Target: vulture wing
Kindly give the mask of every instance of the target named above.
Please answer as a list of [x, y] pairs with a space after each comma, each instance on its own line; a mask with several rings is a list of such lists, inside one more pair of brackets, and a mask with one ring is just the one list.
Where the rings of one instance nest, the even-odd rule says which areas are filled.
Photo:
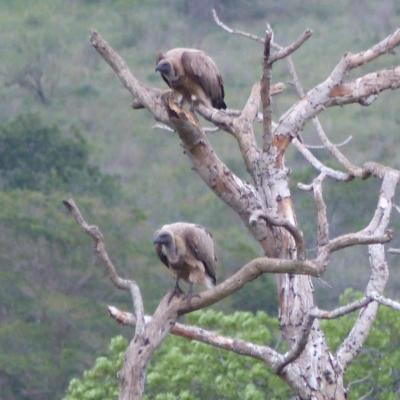
[[201, 86], [206, 94], [211, 100], [213, 107], [220, 109], [225, 109], [226, 105], [224, 101], [224, 92], [223, 81], [215, 62], [207, 55], [201, 51], [183, 51], [181, 59], [183, 68], [184, 68], [186, 75]]
[[214, 243], [211, 234], [203, 227], [199, 225], [196, 225], [192, 228], [187, 230], [185, 234], [185, 238], [186, 244], [198, 260], [202, 261], [205, 267], [206, 272], [211, 279], [214, 285], [216, 284], [216, 261], [217, 261], [214, 248]]

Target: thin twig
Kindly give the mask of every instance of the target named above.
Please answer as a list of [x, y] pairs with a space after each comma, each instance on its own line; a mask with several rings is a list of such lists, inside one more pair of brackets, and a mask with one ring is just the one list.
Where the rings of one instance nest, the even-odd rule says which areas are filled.
[[362, 383], [363, 383], [368, 380], [369, 380], [372, 374], [370, 371], [370, 373], [363, 377], [350, 382], [347, 386], [347, 391], [349, 392], [352, 386]]
[[389, 248], [388, 251], [388, 253], [395, 254], [400, 254], [400, 249], [398, 248]]
[[313, 323], [316, 317], [310, 312], [306, 317], [303, 323], [301, 330], [301, 335], [293, 347], [293, 348], [288, 351], [283, 357], [282, 361], [277, 368], [276, 372], [278, 375], [282, 373], [283, 369], [289, 364], [296, 360], [300, 356], [304, 349], [307, 343], [308, 339]]
[[144, 309], [142, 296], [139, 288], [137, 284], [134, 280], [129, 280], [121, 278], [118, 274], [115, 267], [110, 258], [106, 250], [103, 235], [98, 227], [94, 225], [89, 225], [85, 220], [81, 212], [73, 199], [63, 200], [63, 203], [75, 220], [89, 236], [91, 236], [95, 244], [95, 251], [103, 262], [106, 268], [112, 282], [117, 288], [130, 291], [132, 298], [134, 310], [137, 321], [135, 335], [142, 335], [144, 331]]
[[213, 18], [217, 25], [221, 27], [221, 28], [229, 33], [245, 37], [263, 44], [264, 43], [264, 39], [256, 35], [251, 34], [240, 30], [233, 29], [229, 27], [220, 20], [217, 13], [215, 9], [213, 7], [212, 12]]
[[377, 293], [375, 293], [371, 294], [371, 296], [374, 300], [381, 304], [389, 307], [394, 309], [398, 311], [400, 311], [400, 303], [385, 297], [386, 296], [381, 295]]
[[[165, 124], [159, 123], [152, 125], [153, 130], [154, 129], [156, 129], [165, 130], [172, 133], [176, 132], [172, 128]], [[219, 127], [215, 127], [217, 126], [213, 127], [204, 127], [203, 130], [204, 132], [209, 133], [213, 133], [219, 131]]]
[[341, 172], [343, 171], [336, 170], [325, 165], [313, 155], [311, 151], [302, 143], [296, 138], [293, 138], [292, 143], [296, 148], [313, 167], [320, 172], [338, 181], [343, 181], [347, 182], [353, 178], [353, 176], [347, 173]]
[[372, 387], [369, 391], [359, 398], [358, 400], [367, 400], [373, 392], [374, 391], [374, 387]]
[[[344, 146], [348, 144], [353, 138], [352, 134], [343, 141], [342, 142], [333, 144], [335, 147], [339, 148]], [[304, 144], [306, 148], [311, 149], [317, 149], [315, 150], [322, 149], [326, 149], [328, 148], [324, 145], [320, 145]]]
[[306, 29], [298, 39], [288, 46], [284, 48], [281, 49], [271, 57], [270, 62], [272, 64], [277, 61], [283, 58], [287, 57], [295, 51], [308, 39], [312, 36], [312, 32], [310, 29]]
[[317, 210], [318, 226], [318, 231], [317, 242], [319, 247], [323, 246], [329, 242], [329, 225], [327, 217], [327, 208], [323, 196], [322, 184], [326, 174], [322, 173], [313, 181], [313, 187], [314, 199], [316, 206]]
[[[274, 370], [279, 363], [282, 363], [282, 356], [275, 350], [268, 346], [262, 345], [258, 345], [239, 339], [231, 338], [203, 328], [191, 325], [184, 324], [177, 322], [172, 327], [170, 333], [176, 336], [179, 336], [189, 340], [193, 340], [208, 344], [213, 346], [219, 348], [239, 354], [248, 356], [268, 362]], [[128, 312], [120, 310], [113, 306], [108, 306], [108, 311], [111, 317], [123, 325], [135, 326], [136, 322], [136, 319], [134, 315]], [[146, 325], [152, 320], [152, 316], [145, 316]]]
[[370, 296], [366, 296], [361, 299], [335, 309], [330, 311], [317, 309], [314, 310], [313, 313], [314, 316], [319, 319], [325, 319], [329, 320], [332, 319], [336, 319], [343, 316], [355, 311], [365, 306], [374, 300]]

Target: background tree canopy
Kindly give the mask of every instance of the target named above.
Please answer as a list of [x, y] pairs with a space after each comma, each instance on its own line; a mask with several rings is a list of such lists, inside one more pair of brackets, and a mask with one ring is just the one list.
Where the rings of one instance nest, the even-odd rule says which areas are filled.
[[72, 137], [64, 136], [57, 126], [44, 126], [39, 117], [32, 115], [22, 115], [9, 123], [0, 127], [0, 185], [3, 190], [23, 189], [48, 193], [52, 191], [62, 191], [76, 194], [89, 193], [100, 196], [106, 201], [121, 196], [118, 178], [102, 174], [97, 166], [89, 165], [89, 146], [83, 136], [76, 131], [72, 132]]
[[[164, 400], [182, 399], [187, 400], [198, 400], [202, 399], [219, 400], [241, 399], [246, 400], [278, 400], [290, 398], [291, 393], [288, 387], [279, 377], [267, 370], [261, 362], [203, 344], [172, 336], [167, 339], [152, 361], [148, 373], [147, 399]], [[391, 400], [398, 399], [400, 371], [400, 356], [398, 332], [400, 325], [400, 314], [394, 310], [382, 308], [379, 312], [378, 318], [360, 355], [347, 371], [347, 384], [351, 384], [350, 400], [357, 399], [369, 392], [369, 398]], [[226, 335], [233, 336], [260, 344], [266, 343], [283, 351], [278, 320], [260, 311], [255, 314], [248, 312], [235, 312], [229, 315], [211, 310], [194, 312], [189, 315], [186, 322], [213, 330]], [[65, 400], [98, 400], [117, 397], [118, 391], [115, 375], [122, 365], [127, 342], [122, 336], [112, 338], [109, 348], [108, 355], [97, 358], [92, 368], [85, 372], [81, 379], [72, 379]], [[335, 320], [324, 321], [323, 327], [333, 348], [345, 337], [354, 322], [354, 316], [345, 316], [339, 325]], [[354, 292], [348, 290], [342, 298], [343, 304], [356, 297]]]
[[[208, 52], [216, 61], [224, 77], [227, 105], [232, 108], [240, 108], [261, 71], [262, 50], [257, 44], [223, 33], [212, 21], [209, 10], [215, 4], [221, 16], [232, 25], [262, 35], [268, 19], [281, 43], [288, 44], [308, 26], [314, 30], [313, 38], [293, 56], [306, 89], [322, 80], [345, 51], [357, 51], [382, 38], [395, 28], [400, 15], [400, 5], [396, 0], [322, 2], [314, 0], [272, 1], [183, 0], [151, 1], [117, 0], [42, 0], [33, 2], [4, 0], [0, 2], [1, 65], [0, 70], [0, 375], [0, 393], [4, 400], [44, 400], [62, 397], [71, 378], [89, 368], [98, 354], [103, 353], [110, 338], [122, 332], [119, 326], [107, 319], [105, 308], [108, 303], [130, 309], [130, 297], [116, 292], [106, 280], [90, 251], [91, 243], [65, 215], [61, 200], [73, 194], [88, 219], [102, 227], [109, 251], [122, 275], [135, 277], [143, 289], [147, 313], [151, 311], [165, 292], [173, 283], [154, 253], [151, 242], [152, 232], [162, 224], [179, 220], [189, 220], [206, 226], [214, 233], [220, 261], [217, 280], [223, 279], [260, 252], [239, 221], [204, 185], [192, 171], [174, 135], [153, 129], [153, 122], [144, 111], [133, 114], [128, 105], [129, 99], [109, 70], [88, 43], [88, 30], [95, 26], [121, 54], [138, 76], [149, 84], [166, 88], [154, 70], [154, 61], [158, 51], [180, 46], [197, 47]], [[378, 160], [398, 168], [399, 93], [385, 93], [370, 107], [349, 106], [324, 113], [323, 122], [333, 141], [340, 142], [352, 133], [354, 138], [344, 151], [356, 162], [366, 159]], [[271, 338], [275, 340], [276, 291], [273, 279], [265, 276], [224, 301], [203, 319], [212, 328], [232, 333], [235, 318], [251, 325], [255, 323], [250, 313], [221, 317], [221, 326], [212, 321], [217, 312], [267, 311], [254, 317], [268, 320]], [[370, 208], [376, 201], [378, 189], [373, 180], [366, 183], [354, 182], [340, 188], [332, 182], [327, 189], [328, 209], [333, 235], [361, 227], [370, 217]], [[331, 308], [346, 287], [362, 288], [367, 256], [364, 250], [351, 249], [344, 259], [333, 259], [334, 265], [324, 277], [330, 287], [315, 281], [319, 307]], [[223, 377], [229, 370], [242, 386], [230, 389], [253, 399], [261, 385], [270, 385], [278, 391], [286, 390], [271, 378], [255, 380], [249, 387], [239, 375], [242, 361], [257, 377], [257, 366], [248, 367], [249, 360], [238, 361], [212, 349], [171, 338], [154, 363], [149, 378], [155, 382], [171, 350], [181, 345], [186, 356], [178, 362], [188, 363], [189, 347], [196, 347], [195, 357], [227, 357], [223, 369], [214, 371]], [[309, 253], [313, 252], [314, 207], [308, 196], [296, 190], [296, 182], [309, 180], [314, 173], [295, 151], [290, 151], [288, 162], [293, 172], [293, 194], [300, 225], [305, 234]], [[365, 356], [385, 369], [395, 365], [394, 336], [378, 337], [384, 325], [376, 325], [376, 341]], [[229, 137], [215, 133], [209, 136], [219, 154], [234, 172], [245, 178], [246, 174], [235, 145]], [[289, 84], [288, 90], [274, 101], [274, 116], [278, 116], [297, 98]], [[389, 292], [395, 299], [400, 297], [399, 271], [392, 271]], [[289, 79], [284, 65], [277, 65], [273, 76], [282, 82]], [[318, 142], [312, 128], [307, 126], [303, 135], [307, 143]], [[196, 393], [214, 393], [218, 393], [218, 386], [210, 388], [201, 384]], [[390, 372], [379, 374], [379, 378], [397, 379], [397, 369], [393, 367]], [[368, 375], [367, 369], [354, 369], [354, 379]], [[162, 383], [163, 393], [174, 393], [166, 378]], [[185, 391], [188, 377], [183, 376], [181, 391]], [[357, 203], [357, 208], [347, 209], [348, 202]], [[322, 160], [326, 157], [323, 149], [317, 151]], [[381, 392], [375, 398], [391, 399]], [[191, 321], [198, 321], [202, 314], [196, 314]]]

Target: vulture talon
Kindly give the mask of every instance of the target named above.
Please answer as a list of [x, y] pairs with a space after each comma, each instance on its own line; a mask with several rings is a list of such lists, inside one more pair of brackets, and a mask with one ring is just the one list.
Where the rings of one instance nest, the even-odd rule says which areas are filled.
[[179, 298], [180, 296], [184, 294], [184, 293], [179, 287], [177, 290], [176, 286], [171, 292], [167, 302], [168, 306], [170, 304], [172, 300], [175, 296]]

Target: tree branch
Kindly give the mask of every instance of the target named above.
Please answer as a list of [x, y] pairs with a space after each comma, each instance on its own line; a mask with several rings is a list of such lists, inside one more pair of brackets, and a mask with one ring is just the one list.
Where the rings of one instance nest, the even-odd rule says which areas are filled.
[[298, 339], [293, 348], [288, 351], [283, 357], [282, 362], [278, 366], [276, 370], [276, 374], [280, 375], [285, 367], [294, 361], [300, 356], [307, 344], [309, 335], [311, 331], [312, 326], [315, 318], [311, 311], [304, 320], [303, 325], [301, 329], [301, 333]]
[[315, 117], [313, 120], [314, 125], [320, 138], [320, 139], [324, 146], [336, 159], [346, 170], [351, 176], [357, 177], [366, 178], [365, 173], [362, 168], [358, 167], [348, 160], [348, 158], [344, 156], [344, 154], [338, 149], [338, 145], [331, 143], [322, 127], [320, 121]]
[[387, 230], [384, 234], [367, 234], [362, 231], [351, 233], [345, 234], [338, 237], [329, 241], [323, 248], [323, 252], [327, 251], [330, 253], [332, 253], [347, 247], [358, 245], [362, 245], [381, 244], [386, 243], [392, 240], [393, 236], [393, 232], [391, 230]]
[[270, 47], [272, 35], [272, 30], [267, 29], [264, 45], [263, 70], [261, 81], [261, 97], [263, 116], [263, 151], [268, 153], [272, 143], [272, 110], [271, 103], [270, 88], [272, 73], [272, 64], [269, 59], [270, 59]]
[[312, 260], [289, 260], [264, 257], [254, 259], [245, 265], [232, 275], [214, 288], [200, 293], [191, 299], [190, 304], [184, 300], [182, 301], [178, 311], [180, 315], [209, 306], [219, 301], [242, 288], [247, 283], [255, 279], [264, 273], [286, 273], [306, 275], [319, 276], [322, 269], [321, 265], [316, 263]]
[[168, 124], [169, 120], [168, 115], [163, 102], [163, 96], [166, 92], [155, 88], [149, 89], [143, 85], [133, 76], [125, 62], [119, 55], [101, 36], [98, 32], [92, 31], [90, 38], [90, 42], [97, 51], [110, 66], [119, 78], [125, 88], [130, 92], [133, 97], [134, 103], [134, 108], [140, 108], [141, 105], [151, 112], [156, 119], [164, 123]]
[[134, 310], [137, 321], [135, 335], [142, 335], [144, 331], [144, 309], [142, 296], [139, 288], [137, 284], [134, 280], [129, 280], [121, 278], [118, 274], [115, 267], [110, 258], [106, 250], [103, 235], [97, 226], [87, 224], [78, 207], [73, 199], [63, 200], [63, 203], [77, 223], [90, 236], [91, 236], [95, 244], [95, 251], [105, 266], [111, 281], [118, 289], [129, 290], [132, 297]]
[[211, 108], [207, 107], [200, 103], [195, 105], [195, 109], [202, 117], [211, 122], [220, 128], [231, 134], [235, 135], [234, 124], [235, 116], [231, 115], [224, 111]]
[[303, 233], [293, 224], [289, 221], [276, 215], [272, 211], [269, 213], [259, 210], [255, 210], [251, 215], [249, 220], [250, 224], [255, 224], [260, 218], [263, 219], [273, 226], [277, 226], [282, 227], [288, 231], [292, 236], [295, 241], [299, 260], [305, 260], [305, 246], [304, 242]]
[[215, 23], [219, 26], [224, 30], [229, 33], [237, 35], [251, 39], [260, 43], [264, 43], [264, 39], [255, 35], [239, 30], [236, 30], [229, 27], [220, 20], [215, 9], [213, 7], [212, 12], [212, 13]]
[[366, 306], [373, 300], [370, 296], [366, 296], [361, 299], [335, 309], [330, 311], [315, 309], [313, 312], [314, 316], [319, 319], [336, 319], [343, 316], [355, 311]]
[[[369, 225], [364, 230], [375, 236], [384, 235], [390, 222], [390, 218], [395, 191], [400, 177], [398, 171], [387, 168], [374, 170], [373, 166], [370, 166], [372, 172], [379, 174], [383, 172], [380, 194], [377, 207], [374, 215]], [[339, 347], [336, 354], [338, 362], [342, 369], [344, 371], [349, 364], [359, 352], [368, 335], [369, 331], [376, 316], [378, 308], [376, 302], [371, 302], [365, 308], [361, 310], [353, 327], [347, 337]], [[365, 291], [366, 296], [377, 295], [382, 294], [388, 279], [389, 272], [383, 245], [377, 244], [368, 246], [371, 271], [370, 278]]]
[[238, 143], [240, 151], [248, 172], [253, 179], [253, 182], [257, 182], [257, 175], [256, 171], [260, 155], [260, 150], [257, 144], [254, 130], [253, 123], [257, 116], [261, 98], [260, 95], [260, 83], [258, 82], [253, 85], [250, 95], [241, 113], [234, 121], [234, 135]]
[[400, 303], [385, 297], [384, 296], [377, 293], [374, 293], [370, 295], [371, 298], [381, 304], [389, 307], [392, 308], [397, 311], [400, 311]]
[[[176, 336], [179, 336], [189, 340], [195, 340], [219, 348], [239, 354], [249, 356], [266, 362], [274, 370], [281, 361], [282, 357], [280, 354], [268, 346], [261, 346], [239, 339], [232, 338], [217, 334], [216, 332], [211, 331], [195, 326], [180, 323], [176, 322], [172, 327], [170, 333]], [[128, 312], [119, 310], [118, 308], [112, 306], [108, 306], [108, 310], [111, 317], [119, 323], [126, 325], [135, 326], [136, 322], [134, 315]], [[146, 323], [151, 321], [151, 316], [145, 316]]]
[[306, 29], [298, 39], [288, 46], [284, 48], [282, 48], [276, 53], [271, 57], [270, 62], [272, 64], [277, 61], [283, 58], [287, 57], [299, 48], [307, 40], [311, 37], [313, 32], [309, 29]]
[[173, 102], [169, 102], [170, 123], [177, 132], [196, 171], [205, 182], [223, 201], [234, 209], [244, 219], [247, 225], [251, 209], [260, 207], [260, 200], [258, 195], [252, 187], [244, 182], [230, 171], [228, 167], [219, 159], [202, 129], [191, 113], [185, 111], [177, 106]]
[[[397, 31], [374, 46], [364, 52], [358, 53], [353, 55], [349, 53], [344, 55], [327, 79], [312, 89], [304, 96], [281, 117], [274, 133], [291, 137], [295, 137], [302, 129], [305, 123], [327, 107], [331, 103], [332, 99], [331, 93], [337, 85], [341, 85], [345, 76], [350, 70], [368, 62], [374, 59], [380, 55], [390, 51], [400, 43], [400, 30]], [[379, 91], [389, 89], [393, 83], [397, 88], [397, 84], [392, 81], [399, 73], [396, 68], [385, 73], [382, 72], [384, 76], [380, 79], [375, 72], [375, 77], [378, 81], [377, 87]], [[367, 74], [371, 76], [366, 80], [371, 84], [372, 74]]]
[[329, 242], [329, 224], [327, 218], [327, 210], [322, 191], [322, 184], [324, 179], [326, 175], [322, 173], [317, 177], [316, 177], [310, 185], [306, 185], [299, 183], [298, 186], [300, 189], [308, 191], [313, 191], [315, 204], [317, 209], [317, 221], [318, 231], [317, 240], [319, 251], [321, 247]]
[[390, 69], [386, 69], [367, 74], [355, 80], [345, 83], [333, 87], [329, 95], [330, 99], [325, 104], [327, 107], [339, 105], [343, 105], [353, 103], [360, 103], [361, 105], [368, 106], [377, 98], [379, 93], [385, 90], [391, 89], [392, 90], [400, 87], [400, 66]]
[[[299, 140], [297, 138], [293, 138], [292, 143], [296, 148], [303, 156], [317, 171], [338, 181], [342, 181], [346, 182], [352, 179], [352, 175], [336, 170], [325, 165], [313, 155], [311, 151]], [[300, 185], [301, 188], [304, 187]]]
[[[343, 145], [348, 143], [347, 142], [351, 140], [352, 136], [350, 136], [347, 140], [340, 144], [335, 145], [330, 142], [317, 116], [312, 118], [312, 122], [323, 144], [323, 147], [328, 149], [331, 153], [346, 169], [351, 175], [363, 177], [360, 169], [351, 163], [337, 148]], [[301, 98], [305, 96], [304, 90], [301, 84], [293, 61], [291, 57], [287, 57], [287, 61], [289, 72], [293, 80], [293, 84], [295, 88], [299, 98]], [[314, 146], [306, 145], [307, 148], [319, 148]], [[273, 44], [279, 49], [283, 48], [275, 43]], [[305, 154], [301, 153], [305, 156], [310, 156], [310, 154]]]
[[347, 59], [349, 70], [363, 65], [375, 59], [384, 54], [389, 53], [396, 47], [400, 44], [400, 29], [397, 30], [378, 43], [373, 46], [365, 51], [354, 54], [349, 53], [345, 56]]
[[389, 253], [394, 254], [400, 254], [400, 249], [394, 248], [389, 248], [388, 251]]
[[[346, 139], [339, 143], [334, 144], [330, 142], [330, 144], [337, 148], [342, 147], [348, 144], [353, 138], [352, 134], [351, 136], [350, 134]], [[318, 149], [316, 150], [323, 149], [327, 149], [327, 146], [323, 144], [322, 145], [312, 144], [304, 144], [306, 148], [311, 149]]]

